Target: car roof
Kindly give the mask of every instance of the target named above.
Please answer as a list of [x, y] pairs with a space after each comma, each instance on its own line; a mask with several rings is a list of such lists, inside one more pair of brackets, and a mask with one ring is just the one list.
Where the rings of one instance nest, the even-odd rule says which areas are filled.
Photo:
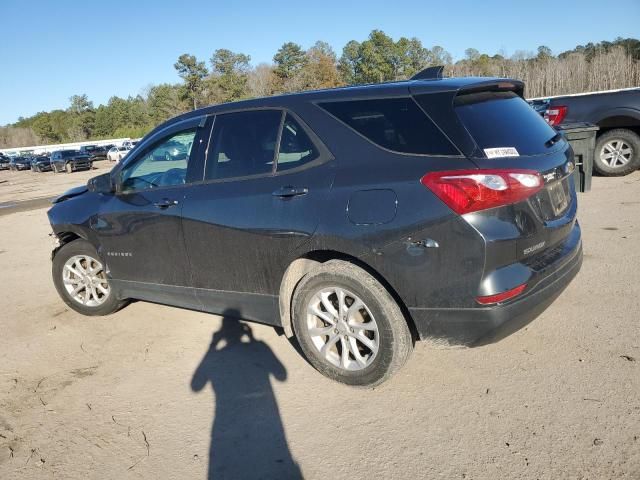
[[353, 99], [359, 98], [407, 95], [410, 88], [425, 93], [452, 92], [478, 85], [506, 82], [512, 83], [518, 88], [523, 89], [523, 83], [513, 79], [494, 77], [451, 77], [450, 78], [407, 80], [361, 85], [348, 86], [283, 94], [219, 104], [200, 108], [177, 116], [156, 128], [164, 128], [172, 123], [195, 117], [228, 111], [253, 108], [268, 107], [276, 108], [300, 102], [311, 102]]

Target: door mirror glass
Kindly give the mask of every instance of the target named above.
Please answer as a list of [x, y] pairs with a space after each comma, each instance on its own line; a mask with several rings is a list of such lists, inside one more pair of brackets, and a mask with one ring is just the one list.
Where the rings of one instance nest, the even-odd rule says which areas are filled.
[[87, 184], [89, 191], [100, 193], [112, 193], [114, 190], [112, 179], [110, 173], [106, 173], [90, 179]]

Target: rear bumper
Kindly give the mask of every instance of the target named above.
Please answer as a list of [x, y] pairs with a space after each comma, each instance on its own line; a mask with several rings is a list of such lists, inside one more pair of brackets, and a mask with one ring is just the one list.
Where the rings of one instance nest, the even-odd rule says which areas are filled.
[[576, 248], [563, 259], [562, 265], [536, 284], [534, 288], [523, 296], [505, 304], [488, 307], [449, 309], [408, 308], [421, 339], [430, 339], [453, 345], [478, 346], [496, 342], [522, 328], [539, 316], [562, 292], [577, 274], [582, 264], [582, 245], [579, 240]]

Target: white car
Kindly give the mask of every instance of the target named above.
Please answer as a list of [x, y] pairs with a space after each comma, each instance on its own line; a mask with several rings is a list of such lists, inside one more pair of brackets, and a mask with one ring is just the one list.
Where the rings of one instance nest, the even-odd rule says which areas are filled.
[[107, 154], [107, 160], [112, 161], [118, 162], [123, 159], [130, 150], [131, 149], [124, 146], [118, 147], [113, 147], [109, 150]]

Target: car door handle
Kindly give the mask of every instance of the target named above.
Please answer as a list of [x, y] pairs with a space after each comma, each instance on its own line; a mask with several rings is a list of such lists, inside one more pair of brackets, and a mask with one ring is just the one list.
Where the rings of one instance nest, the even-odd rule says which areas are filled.
[[272, 193], [272, 195], [277, 197], [284, 198], [288, 198], [296, 196], [304, 195], [308, 193], [308, 189], [306, 187], [302, 187], [284, 186], [277, 190]]
[[179, 202], [177, 200], [173, 200], [166, 198], [154, 203], [154, 206], [161, 209], [166, 209], [170, 207], [178, 205]]

